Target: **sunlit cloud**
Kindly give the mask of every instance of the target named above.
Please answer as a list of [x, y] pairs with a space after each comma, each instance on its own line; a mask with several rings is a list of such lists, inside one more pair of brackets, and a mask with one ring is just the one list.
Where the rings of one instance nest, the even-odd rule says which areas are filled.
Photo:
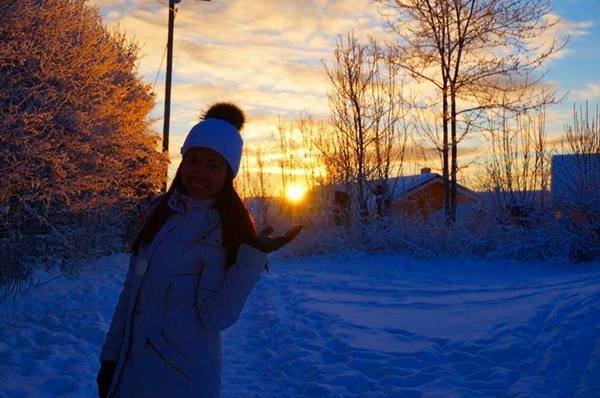
[[121, 6], [125, 4], [127, 0], [94, 0], [90, 2], [101, 9], [104, 9], [112, 7]]
[[[173, 79], [170, 130], [171, 176], [180, 161], [179, 149], [187, 133], [208, 106], [217, 101], [235, 102], [246, 112], [248, 121], [243, 131], [244, 139], [248, 148], [262, 148], [269, 172], [277, 173], [278, 151], [277, 118], [290, 121], [307, 111], [322, 121], [329, 115], [327, 95], [329, 84], [324, 65], [332, 66], [332, 53], [338, 37], [352, 30], [358, 39], [364, 41], [369, 35], [388, 40], [394, 39], [384, 25], [376, 4], [372, 1], [356, 2], [345, 0], [294, 0], [271, 2], [244, 0], [229, 1], [215, 0], [209, 2], [184, 0], [177, 5], [174, 36]], [[166, 65], [164, 58], [167, 36], [168, 0], [90, 0], [101, 10], [104, 22], [125, 32], [140, 44], [139, 72], [146, 82], [154, 85], [157, 103], [152, 115], [156, 120], [154, 127], [157, 132], [162, 132]], [[592, 21], [572, 21], [562, 17], [545, 36], [537, 38], [534, 44], [550, 43], [554, 39], [586, 37], [596, 27]], [[435, 98], [436, 90], [427, 83], [410, 83], [405, 88], [408, 95], [419, 101]], [[594, 99], [600, 97], [600, 82], [595, 81], [571, 93], [570, 100]], [[478, 142], [466, 142], [460, 149], [461, 158], [467, 162], [485, 153], [486, 148]], [[569, 110], [548, 110], [547, 118], [557, 135]], [[434, 167], [440, 163], [431, 152], [424, 160], [414, 159], [414, 169], [424, 166]], [[569, 54], [568, 47], [555, 55], [554, 59], [563, 58]], [[549, 82], [546, 86], [559, 86], [561, 82]], [[553, 14], [550, 18], [557, 21], [558, 16]]]

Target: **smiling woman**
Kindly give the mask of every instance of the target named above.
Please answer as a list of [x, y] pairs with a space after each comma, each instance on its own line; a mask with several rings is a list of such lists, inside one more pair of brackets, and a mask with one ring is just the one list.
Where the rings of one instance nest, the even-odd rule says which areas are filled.
[[246, 300], [267, 264], [267, 255], [288, 243], [300, 232], [300, 226], [290, 229], [284, 236], [273, 236], [271, 227], [257, 234], [250, 214], [234, 188], [233, 181], [238, 173], [242, 154], [243, 142], [240, 132], [244, 122], [243, 111], [233, 104], [217, 103], [206, 112], [204, 118], [190, 130], [181, 149], [182, 159], [170, 188], [154, 202], [133, 244], [129, 270], [100, 356], [101, 366], [97, 378], [100, 397], [152, 398], [193, 396], [220, 397], [222, 359], [221, 332], [237, 322]]

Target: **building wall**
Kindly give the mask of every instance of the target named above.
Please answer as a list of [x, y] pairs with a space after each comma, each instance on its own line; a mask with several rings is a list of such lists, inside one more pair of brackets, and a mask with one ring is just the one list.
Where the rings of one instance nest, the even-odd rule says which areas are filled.
[[[398, 201], [393, 207], [393, 211], [403, 213], [412, 216], [417, 216], [426, 217], [428, 215], [444, 208], [444, 187], [442, 181], [435, 181], [435, 182], [404, 197], [402, 201]], [[457, 204], [472, 202], [472, 199], [460, 193], [460, 190], [457, 194]]]
[[554, 206], [558, 208], [584, 209], [594, 202], [598, 205], [598, 193], [600, 190], [600, 154], [583, 154], [575, 155], [572, 154], [568, 155], [556, 155], [552, 157], [551, 195]]

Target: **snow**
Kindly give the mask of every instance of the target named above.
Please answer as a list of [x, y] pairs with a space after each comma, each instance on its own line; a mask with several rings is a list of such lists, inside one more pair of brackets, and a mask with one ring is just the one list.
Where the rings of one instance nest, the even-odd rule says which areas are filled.
[[[370, 256], [350, 251], [343, 255], [290, 259], [273, 257], [270, 274], [264, 274], [251, 295], [238, 323], [224, 332], [223, 397], [505, 397], [600, 397], [600, 264], [573, 267], [499, 262], [433, 261], [397, 256]], [[98, 355], [125, 273], [127, 254], [105, 257], [89, 264], [79, 277], [62, 277], [23, 292], [15, 301], [7, 300], [0, 304], [0, 397], [94, 397]]]
[[416, 175], [412, 175], [393, 177], [389, 178], [387, 182], [388, 186], [388, 191], [393, 191], [394, 198], [398, 198], [404, 194], [433, 180], [441, 177], [436, 173], [427, 172]]

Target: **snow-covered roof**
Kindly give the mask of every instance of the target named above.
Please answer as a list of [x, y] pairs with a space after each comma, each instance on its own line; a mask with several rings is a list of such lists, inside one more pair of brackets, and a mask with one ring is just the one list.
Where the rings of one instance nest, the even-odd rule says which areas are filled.
[[392, 198], [397, 198], [403, 194], [427, 183], [437, 178], [441, 178], [441, 176], [436, 173], [424, 173], [417, 175], [412, 175], [395, 177], [388, 179], [387, 184], [388, 185], [387, 190], [392, 193]]

